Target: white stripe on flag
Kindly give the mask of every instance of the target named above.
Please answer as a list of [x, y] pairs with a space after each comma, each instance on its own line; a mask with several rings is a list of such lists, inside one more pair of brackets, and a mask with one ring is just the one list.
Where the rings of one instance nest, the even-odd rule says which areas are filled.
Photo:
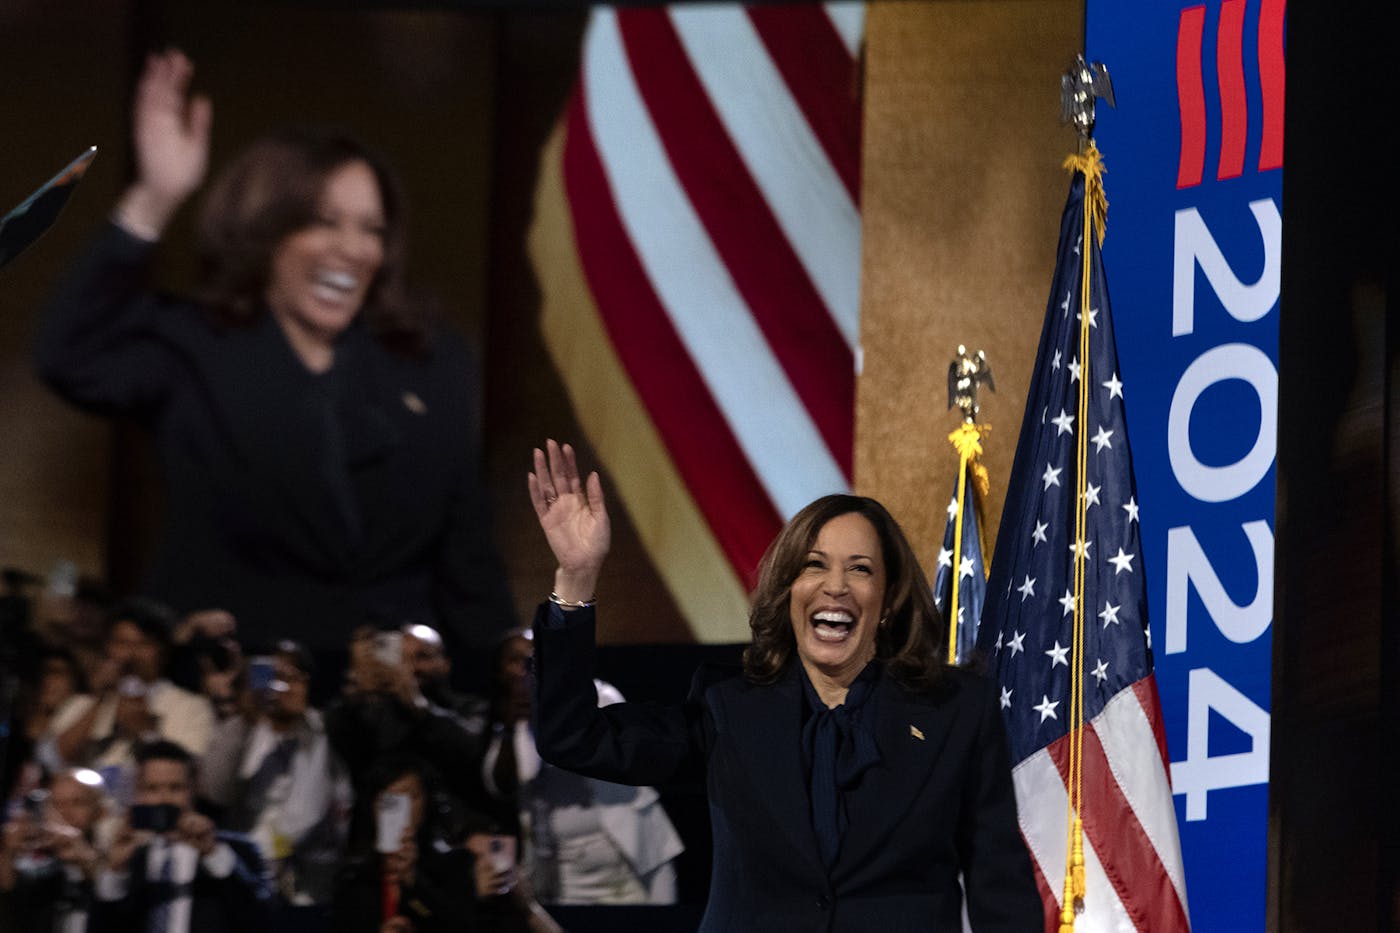
[[849, 347], [854, 348], [859, 340], [860, 217], [857, 209], [741, 5], [675, 5], [668, 9], [694, 70], [734, 144]]
[[[1020, 763], [1013, 771], [1020, 825], [1031, 854], [1058, 904], [1063, 893], [1068, 839], [1067, 813], [1068, 799], [1061, 776], [1047, 750], [1043, 748]], [[1075, 933], [1136, 933], [1134, 925], [1107, 876], [1086, 834], [1083, 844], [1085, 862], [1086, 892], [1083, 911], [1076, 916]]]
[[596, 8], [585, 42], [584, 75], [588, 120], [623, 223], [650, 280], [686, 348], [773, 504], [786, 519], [819, 495], [848, 489], [848, 484], [807, 411], [781, 369], [694, 210], [667, 157], [635, 83], [621, 39], [614, 10]]
[[1169, 783], [1162, 763], [1152, 726], [1134, 689], [1124, 689], [1109, 701], [1093, 724], [1111, 771], [1126, 800], [1144, 829], [1184, 908], [1186, 903], [1183, 867], [1181, 861], [1177, 826]]
[[839, 0], [824, 4], [824, 10], [853, 58], [858, 60], [863, 35], [865, 4], [862, 0]]

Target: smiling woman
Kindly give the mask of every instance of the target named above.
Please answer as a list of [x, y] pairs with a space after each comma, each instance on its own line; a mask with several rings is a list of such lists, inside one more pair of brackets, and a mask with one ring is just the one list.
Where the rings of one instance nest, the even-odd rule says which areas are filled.
[[537, 745], [546, 761], [595, 779], [637, 785], [702, 781], [708, 795], [714, 841], [711, 886], [701, 932], [801, 929], [935, 931], [959, 930], [964, 906], [974, 932], [1020, 933], [1045, 927], [1028, 855], [1018, 829], [1006, 738], [994, 685], [977, 674], [944, 666], [939, 647], [942, 626], [927, 582], [898, 524], [876, 500], [850, 495], [828, 495], [806, 506], [786, 524], [764, 556], [750, 624], [754, 634], [741, 677], [697, 673], [690, 699], [679, 707], [617, 703], [598, 709], [593, 679], [595, 587], [610, 546], [611, 528], [598, 475], [580, 476], [572, 448], [551, 441], [535, 454], [528, 485], [533, 508], [558, 563], [553, 591], [534, 621]]
[[213, 111], [208, 100], [188, 93], [194, 66], [174, 51], [149, 57], [133, 106], [134, 177], [107, 225], [69, 271], [45, 314], [35, 352], [41, 376], [68, 401], [93, 411], [132, 417], [149, 427], [162, 462], [166, 502], [163, 533], [143, 586], [181, 612], [219, 606], [236, 615], [241, 640], [254, 649], [290, 636], [317, 650], [344, 651], [351, 629], [374, 617], [433, 623], [456, 649], [489, 644], [514, 621], [481, 496], [473, 428], [475, 361], [459, 338], [437, 325], [404, 287], [404, 209], [395, 176], [371, 150], [344, 131], [292, 129], [260, 138], [233, 159], [212, 184], [198, 224], [202, 279], [195, 300], [176, 299], [144, 290], [157, 242], [178, 209], [204, 181]]

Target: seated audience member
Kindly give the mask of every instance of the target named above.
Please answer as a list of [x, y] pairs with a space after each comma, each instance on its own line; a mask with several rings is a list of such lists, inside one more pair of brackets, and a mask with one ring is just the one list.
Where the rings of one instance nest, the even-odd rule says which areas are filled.
[[[631, 787], [579, 776], [541, 761], [530, 726], [530, 689], [526, 672], [534, 650], [529, 629], [508, 633], [498, 649], [492, 736], [483, 763], [484, 781], [491, 794], [515, 801], [525, 817], [520, 824], [530, 828], [525, 861], [537, 897], [545, 904], [670, 904], [676, 901], [676, 877], [673, 861], [685, 847], [662, 807], [656, 790], [647, 786]], [[623, 701], [622, 694], [606, 682], [595, 681], [599, 707]]]
[[379, 762], [367, 780], [366, 788], [375, 818], [373, 845], [348, 860], [338, 879], [331, 928], [339, 933], [433, 933], [451, 931], [518, 933], [558, 929], [515, 883], [514, 861], [506, 846], [504, 863], [492, 858], [493, 837], [481, 832], [472, 836], [465, 847], [450, 843], [465, 832], [462, 819], [434, 792], [433, 768], [410, 756], [393, 756]]
[[280, 893], [291, 905], [328, 904], [344, 842], [351, 795], [348, 777], [331, 747], [320, 713], [307, 704], [313, 662], [308, 650], [296, 642], [283, 641], [270, 659], [252, 658], [244, 695], [246, 715], [230, 717], [218, 725], [200, 767], [199, 796], [223, 810], [222, 827], [248, 835], [258, 846], [265, 861], [270, 865]]
[[[129, 770], [132, 764], [132, 749], [136, 743], [157, 738], [176, 742], [195, 757], [204, 753], [212, 731], [213, 715], [209, 702], [203, 697], [180, 688], [164, 678], [164, 666], [170, 646], [170, 614], [157, 604], [147, 601], [131, 601], [115, 611], [104, 658], [90, 677], [91, 693], [70, 698], [55, 714], [48, 733], [55, 741], [58, 758], [67, 765]], [[114, 790], [119, 800], [123, 795], [119, 788]]]
[[71, 769], [52, 776], [46, 789], [32, 792], [6, 825], [0, 843], [0, 892], [4, 893], [3, 928], [36, 933], [81, 933], [86, 930], [94, 879], [100, 863], [103, 836], [102, 827], [107, 810], [102, 778], [90, 769]]
[[367, 792], [365, 783], [376, 762], [389, 755], [409, 755], [423, 760], [448, 779], [444, 789], [472, 811], [490, 811], [494, 805], [481, 786], [479, 764], [484, 748], [485, 717], [465, 718], [439, 706], [425, 697], [402, 649], [406, 641], [400, 631], [377, 632], [366, 627], [356, 631], [350, 645], [350, 665], [342, 695], [332, 702], [325, 712], [326, 729], [333, 747], [349, 770], [356, 796], [356, 828], [367, 825], [365, 815], [372, 793]]
[[192, 808], [197, 769], [192, 758], [180, 745], [162, 740], [139, 746], [135, 753], [137, 765], [133, 803], [109, 847], [105, 864], [97, 873], [90, 928], [93, 932], [162, 930], [168, 933], [256, 933], [267, 924], [270, 893], [256, 847], [245, 837], [217, 830], [213, 821]]

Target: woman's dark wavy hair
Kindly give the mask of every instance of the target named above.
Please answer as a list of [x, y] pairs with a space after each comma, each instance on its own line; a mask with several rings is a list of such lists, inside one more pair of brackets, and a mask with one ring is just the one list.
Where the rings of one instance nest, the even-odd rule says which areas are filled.
[[831, 520], [845, 514], [857, 513], [869, 520], [879, 536], [886, 575], [886, 624], [876, 632], [876, 657], [884, 662], [886, 672], [908, 690], [926, 690], [940, 683], [945, 673], [944, 622], [934, 603], [932, 591], [912, 549], [897, 522], [879, 502], [867, 497], [839, 494], [822, 497], [803, 508], [786, 525], [766, 550], [759, 569], [759, 579], [749, 619], [753, 643], [744, 651], [744, 673], [750, 680], [760, 683], [774, 682], [794, 658], [795, 637], [790, 619], [790, 590], [821, 530]]
[[225, 326], [247, 325], [264, 313], [274, 251], [287, 236], [313, 223], [325, 183], [339, 168], [361, 161], [373, 171], [382, 200], [385, 220], [383, 264], [371, 286], [361, 313], [368, 330], [387, 348], [413, 356], [427, 352], [428, 313], [421, 302], [411, 301], [405, 281], [406, 233], [404, 200], [400, 183], [385, 161], [358, 139], [340, 130], [323, 127], [295, 127], [265, 136], [250, 144], [219, 174], [205, 198], [198, 223], [198, 247], [202, 268], [201, 300]]

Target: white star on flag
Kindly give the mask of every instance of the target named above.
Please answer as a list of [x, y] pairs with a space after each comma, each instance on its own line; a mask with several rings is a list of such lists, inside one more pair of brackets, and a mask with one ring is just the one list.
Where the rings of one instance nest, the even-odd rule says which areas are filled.
[[1048, 695], [1043, 695], [1042, 703], [1033, 707], [1034, 710], [1041, 713], [1041, 717], [1040, 722], [1042, 723], [1048, 718], [1058, 719], [1054, 709], [1059, 705], [1059, 701], [1052, 702], [1048, 699]]
[[1119, 623], [1118, 614], [1121, 605], [1114, 605], [1105, 600], [1105, 609], [1098, 615], [1103, 622], [1105, 629], [1110, 623], [1115, 624]]
[[1112, 446], [1110, 439], [1114, 432], [1113, 430], [1106, 430], [1101, 424], [1097, 433], [1090, 439], [1096, 446], [1096, 453], [1101, 453], [1104, 448], [1111, 448]]
[[1024, 652], [1024, 640], [1027, 634], [1019, 631], [1014, 633], [1011, 641], [1008, 646], [1012, 657], [1018, 652]]
[[1076, 600], [1071, 590], [1067, 588], [1064, 596], [1058, 600], [1064, 609], [1062, 615], [1068, 615], [1073, 612]]
[[974, 570], [974, 560], [970, 557], [964, 557], [960, 559], [959, 574], [960, 578], [965, 577], [972, 577]]
[[1048, 462], [1045, 471], [1042, 477], [1044, 484], [1044, 488], [1047, 489], [1052, 485], [1059, 486], [1060, 484], [1058, 477], [1063, 468], [1053, 468]]
[[1086, 510], [1094, 505], [1100, 505], [1100, 493], [1103, 486], [1095, 486], [1092, 484], [1086, 484], [1085, 496]]
[[1110, 379], [1100, 384], [1109, 389], [1109, 396], [1110, 400], [1116, 397], [1121, 399], [1123, 397], [1122, 388], [1123, 384], [1119, 379], [1117, 373], [1114, 373]]
[[[1081, 551], [1078, 542], [1072, 542], [1068, 548], [1076, 557], [1080, 555]], [[1088, 552], [1094, 542], [1086, 540], [1083, 544], [1082, 552], [1086, 559], [1088, 558]]]
[[1051, 422], [1057, 426], [1057, 435], [1064, 433], [1073, 433], [1073, 426], [1074, 417], [1067, 414], [1067, 412], [1062, 408], [1058, 417], [1051, 419]]
[[1125, 570], [1132, 573], [1132, 568], [1131, 563], [1136, 554], [1126, 554], [1123, 548], [1120, 547], [1117, 555], [1108, 558], [1108, 562], [1115, 564], [1115, 576]]
[[937, 562], [939, 566], [943, 566], [951, 568], [952, 554], [952, 550], [945, 548], [941, 548], [937, 557]]
[[1011, 705], [1011, 696], [1013, 691], [1009, 688], [1004, 687], [1001, 689], [1000, 702], [1001, 709], [1008, 709]]
[[1078, 381], [1080, 376], [1081, 367], [1077, 357], [1069, 363], [1067, 368], [1068, 368], [1070, 375], [1070, 381], [1073, 382]]
[[1121, 506], [1128, 514], [1128, 522], [1134, 522], [1138, 521], [1139, 513], [1139, 507], [1135, 500], [1135, 496], [1129, 499], [1129, 502]]
[[1101, 659], [1098, 659], [1098, 662], [1091, 672], [1091, 675], [1095, 677], [1101, 685], [1107, 678], [1107, 663]]
[[1034, 594], [1034, 585], [1036, 580], [1027, 575], [1024, 580], [1021, 586], [1017, 588], [1022, 595], [1022, 601]]
[[1051, 658], [1052, 663], [1052, 667], [1062, 664], [1068, 668], [1067, 655], [1069, 651], [1069, 646], [1062, 647], [1056, 639], [1053, 647], [1043, 653]]

